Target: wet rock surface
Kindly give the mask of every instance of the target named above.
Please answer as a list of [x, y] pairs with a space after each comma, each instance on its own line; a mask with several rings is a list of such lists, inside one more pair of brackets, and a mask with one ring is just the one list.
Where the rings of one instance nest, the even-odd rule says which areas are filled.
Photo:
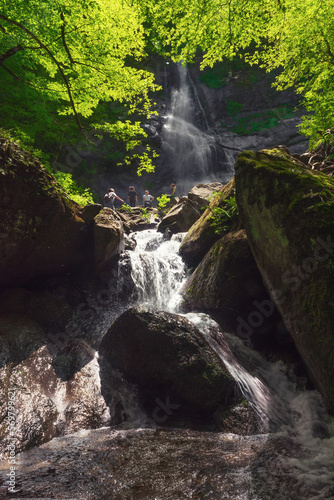
[[[210, 416], [217, 406], [234, 400], [236, 385], [221, 361], [202, 336], [199, 330], [181, 316], [164, 312], [149, 312], [140, 307], [130, 309], [117, 318], [103, 338], [99, 349], [102, 384], [102, 395], [108, 388], [108, 376], [109, 366], [121, 371], [127, 379], [138, 387], [139, 395], [150, 415], [154, 410], [162, 421], [167, 419], [161, 416], [167, 415], [175, 419], [192, 416], [200, 421], [200, 417]], [[157, 400], [162, 402], [159, 407]]]
[[[189, 430], [134, 430], [124, 431], [105, 428], [93, 431], [81, 431], [75, 434], [55, 439], [35, 449], [21, 454], [18, 464], [18, 481], [16, 498], [48, 498], [80, 500], [134, 500], [138, 499], [177, 500], [191, 498], [207, 498], [218, 500], [225, 498], [253, 500], [253, 496], [250, 492], [252, 480], [247, 468], [254, 461], [266, 440], [266, 436], [245, 437], [228, 434], [193, 432]], [[5, 496], [5, 486], [7, 467], [3, 462], [0, 468], [1, 488]]]
[[106, 423], [109, 418], [109, 411], [100, 392], [99, 369], [95, 351], [80, 335], [84, 335], [83, 323], [73, 323], [73, 317], [78, 318], [78, 312], [86, 304], [79, 301], [83, 296], [75, 289], [74, 282], [68, 290], [63, 282], [57, 291], [13, 289], [1, 293], [0, 320], [0, 452], [2, 457], [7, 453], [10, 440], [8, 422], [9, 394], [13, 395], [14, 406], [11, 410], [11, 419], [15, 415], [16, 452], [36, 446], [53, 438], [83, 428], [96, 428]]
[[[88, 345], [79, 340], [72, 340], [57, 356], [53, 356], [45, 345], [24, 356], [22, 361], [18, 363], [7, 363], [0, 371], [2, 385], [0, 393], [1, 413], [0, 435], [1, 439], [0, 454], [4, 457], [12, 440], [8, 432], [7, 408], [8, 404], [8, 393], [13, 394], [15, 421], [15, 448], [17, 452], [36, 446], [51, 439], [55, 436], [71, 433], [79, 429], [99, 427], [109, 421], [109, 411], [100, 392], [99, 370], [97, 361]], [[22, 348], [27, 347], [22, 344]]]
[[[15, 498], [83, 500], [179, 500], [184, 499], [241, 500], [253, 500], [257, 498], [264, 500], [312, 500], [328, 500], [333, 497], [333, 488], [326, 483], [327, 476], [319, 477], [316, 485], [299, 480], [303, 474], [302, 465], [313, 457], [290, 438], [263, 435], [259, 436], [240, 436], [230, 433], [195, 432], [190, 430], [156, 429], [119, 430], [104, 428], [90, 431], [80, 431], [74, 434], [54, 439], [38, 448], [22, 453], [17, 461], [17, 481]], [[1, 494], [6, 498], [8, 465], [4, 461], [0, 465]]]

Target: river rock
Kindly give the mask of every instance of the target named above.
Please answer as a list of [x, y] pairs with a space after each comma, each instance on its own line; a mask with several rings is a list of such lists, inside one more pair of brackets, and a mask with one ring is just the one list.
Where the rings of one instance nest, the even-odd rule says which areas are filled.
[[23, 314], [8, 314], [0, 316], [0, 328], [1, 332], [0, 343], [0, 377], [2, 382], [0, 386], [0, 455], [3, 459], [13, 438], [9, 435], [8, 414], [15, 423], [15, 449], [16, 453], [48, 441], [57, 436], [74, 432], [80, 429], [96, 428], [106, 424], [109, 418], [109, 411], [100, 392], [100, 382], [98, 364], [93, 350], [82, 339], [70, 339], [59, 347], [53, 341], [54, 336], [48, 336], [46, 331], [38, 322]]
[[217, 355], [208, 344], [198, 329], [184, 317], [166, 312], [150, 312], [141, 307], [135, 307], [127, 311], [117, 318], [102, 339], [99, 350], [102, 378], [109, 365], [118, 370], [131, 382], [136, 385], [145, 408], [154, 418], [159, 416], [158, 422], [172, 421], [174, 417], [212, 414], [217, 406], [231, 400], [236, 384]]
[[204, 184], [203, 183], [197, 184], [190, 190], [188, 194], [188, 198], [192, 201], [196, 203], [201, 207], [207, 206], [209, 203], [212, 197], [215, 192], [220, 192], [224, 185], [219, 182], [210, 183]]
[[279, 310], [314, 383], [322, 394], [330, 411], [334, 411], [334, 347], [334, 278], [333, 274], [334, 256], [334, 228], [333, 224], [334, 210], [334, 180], [330, 177], [312, 170], [299, 161], [280, 149], [256, 152], [246, 151], [240, 155], [235, 166], [235, 179], [238, 206], [252, 252], [269, 294]]
[[[282, 335], [285, 330], [282, 321], [268, 295], [264, 286], [263, 281], [249, 246], [245, 231], [240, 230], [228, 233], [214, 244], [183, 287], [182, 295], [184, 300], [184, 307], [188, 310], [208, 311], [223, 319], [225, 325], [237, 332], [240, 337], [244, 338], [257, 337], [269, 333], [273, 334], [275, 330], [275, 323], [278, 323], [278, 333], [282, 328]], [[269, 311], [270, 320], [268, 321], [266, 316]], [[257, 320], [261, 313], [262, 321]], [[265, 314], [259, 312], [265, 308]]]
[[169, 211], [161, 221], [158, 227], [158, 231], [163, 232], [168, 228], [173, 233], [184, 232], [188, 231], [193, 224], [198, 220], [201, 214], [198, 205], [194, 203], [186, 197], [182, 197], [179, 202], [173, 207]]
[[80, 215], [87, 225], [89, 225], [93, 222], [95, 217], [100, 213], [103, 208], [104, 207], [100, 204], [94, 203], [96, 204], [89, 204], [84, 207], [80, 210]]
[[123, 220], [125, 228], [127, 232], [144, 230], [156, 227], [157, 223], [156, 221], [157, 211], [155, 208], [151, 207], [135, 207], [127, 209], [121, 207], [121, 209], [117, 212], [117, 216]]
[[80, 207], [69, 199], [53, 176], [30, 154], [19, 149], [16, 144], [6, 139], [0, 138], [0, 189], [1, 209], [0, 232], [1, 251], [0, 260], [0, 287], [22, 285], [39, 276], [52, 275], [79, 268], [91, 263], [92, 256], [90, 253], [91, 247], [88, 242], [88, 233], [84, 231], [85, 225], [80, 213]]
[[114, 257], [118, 255], [123, 251], [124, 247], [123, 236], [124, 238], [124, 228], [122, 222], [112, 209], [106, 207], [94, 218], [94, 251], [95, 265], [97, 270], [100, 271], [104, 270], [111, 262]]
[[[229, 183], [220, 190], [219, 195], [213, 198], [209, 206], [198, 220], [192, 226], [184, 238], [179, 250], [186, 263], [190, 266], [196, 266], [210, 249], [215, 242], [219, 240], [226, 231], [223, 228], [225, 220], [225, 217], [220, 217], [221, 228], [213, 225], [214, 221], [212, 217], [216, 209], [220, 209], [226, 205], [226, 200], [235, 195], [235, 188], [234, 177]], [[236, 228], [239, 222], [237, 217], [233, 217], [234, 222], [232, 227]]]

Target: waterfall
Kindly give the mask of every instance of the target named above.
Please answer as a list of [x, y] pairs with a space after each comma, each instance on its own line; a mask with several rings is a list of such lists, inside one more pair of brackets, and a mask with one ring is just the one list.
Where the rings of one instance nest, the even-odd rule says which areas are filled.
[[[116, 424], [111, 428], [87, 429], [55, 438], [16, 457], [20, 484], [19, 497], [40, 498], [72, 498], [74, 494], [79, 498], [155, 499], [194, 498], [248, 500], [334, 500], [334, 438], [323, 438], [326, 433], [326, 416], [318, 392], [298, 389], [283, 362], [269, 362], [234, 335], [223, 332], [211, 317], [202, 313], [189, 313], [184, 316], [198, 328], [238, 383], [244, 395], [266, 425], [267, 433], [256, 435], [243, 435], [219, 432], [204, 432], [187, 428], [148, 428], [146, 420], [148, 416], [138, 403], [134, 387], [118, 372], [108, 374], [106, 381], [114, 404], [114, 411], [121, 414], [125, 424]], [[174, 235], [170, 241], [152, 229], [132, 234], [137, 243], [136, 249], [127, 251], [122, 255], [118, 278], [120, 290], [132, 283], [132, 296], [127, 306], [140, 302], [150, 308], [177, 312], [180, 301], [180, 290], [186, 279], [187, 270], [177, 252], [183, 235]], [[0, 466], [0, 478], [3, 485], [9, 479], [9, 466], [3, 462]], [[114, 315], [115, 302], [110, 301], [110, 314]], [[126, 308], [125, 303], [118, 314]]]
[[[179, 194], [186, 194], [197, 182], [207, 182], [221, 180], [225, 182], [231, 177], [221, 165], [224, 154], [218, 147], [213, 135], [208, 132], [208, 121], [197, 94], [188, 73], [188, 68], [179, 63], [177, 67], [178, 71], [179, 87], [172, 90], [170, 106], [162, 132], [162, 155], [164, 164], [168, 166], [177, 184]], [[196, 121], [198, 111], [204, 129], [200, 129]]]
[[[328, 433], [324, 410], [319, 393], [315, 391], [305, 391], [298, 389], [293, 381], [288, 377], [287, 370], [283, 362], [272, 363], [265, 360], [259, 353], [252, 350], [240, 339], [234, 335], [223, 333], [217, 323], [208, 314], [198, 313], [183, 314], [189, 320], [198, 328], [237, 382], [243, 394], [260, 417], [268, 433], [268, 439], [273, 441], [270, 447], [275, 457], [273, 475], [282, 473], [280, 469], [284, 466], [288, 471], [287, 476], [292, 478], [305, 494], [305, 498], [324, 500], [332, 499], [331, 493], [334, 486], [334, 438], [322, 439]], [[138, 301], [157, 310], [165, 310], [177, 313], [180, 300], [180, 290], [186, 279], [186, 268], [177, 252], [183, 235], [174, 235], [170, 241], [165, 241], [163, 235], [151, 230], [136, 234], [137, 247], [135, 251], [130, 252], [131, 268], [131, 275], [136, 288]], [[291, 458], [285, 456], [286, 450], [280, 455], [281, 442], [291, 451]], [[288, 499], [289, 487], [287, 482], [285, 493], [277, 498]]]
[[[186, 277], [186, 271], [184, 262], [178, 253], [178, 249], [180, 245], [183, 235], [179, 234], [173, 235], [170, 240], [166, 240], [162, 234], [152, 230], [147, 230], [135, 233], [134, 237], [137, 244], [135, 250], [128, 252], [127, 257], [129, 258], [130, 274], [134, 287], [131, 299], [138, 303], [143, 304], [150, 308], [172, 312], [176, 310], [181, 297], [179, 292]], [[121, 274], [120, 279], [120, 287], [122, 285], [123, 278]]]
[[[281, 468], [288, 470], [287, 486], [282, 486], [284, 497], [275, 494], [275, 498], [290, 498], [289, 482], [292, 478], [300, 490], [304, 492], [303, 498], [310, 498], [314, 500], [328, 500], [334, 497], [334, 437], [324, 439], [328, 434], [325, 411], [320, 395], [317, 391], [298, 390], [294, 382], [289, 379], [286, 368], [283, 362], [269, 363], [262, 356], [245, 345], [243, 341], [234, 335], [223, 333], [215, 321], [206, 314], [187, 313], [186, 317], [197, 326], [238, 383], [243, 394], [257, 412], [270, 433], [268, 437], [272, 442], [271, 446], [279, 460], [275, 460], [262, 477], [270, 483], [270, 475], [282, 474]], [[291, 456], [285, 456], [286, 448], [281, 457], [279, 448], [283, 444], [290, 450]], [[292, 455], [291, 450], [298, 451], [297, 456]], [[293, 491], [291, 498], [296, 498]]]

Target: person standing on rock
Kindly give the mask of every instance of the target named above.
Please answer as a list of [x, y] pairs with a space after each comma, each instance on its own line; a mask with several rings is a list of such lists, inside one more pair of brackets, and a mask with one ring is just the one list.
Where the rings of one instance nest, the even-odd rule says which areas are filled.
[[143, 206], [146, 207], [151, 207], [151, 203], [154, 199], [155, 198], [151, 195], [150, 195], [148, 190], [145, 190], [145, 192], [143, 196]]
[[127, 199], [128, 204], [132, 207], [135, 207], [138, 202], [138, 196], [135, 190], [134, 186], [131, 186], [130, 185], [128, 194]]
[[112, 210], [115, 210], [114, 203], [115, 199], [117, 199], [123, 203], [125, 201], [121, 199], [121, 198], [117, 196], [114, 189], [113, 188], [109, 188], [108, 194], [107, 192], [104, 197], [105, 203], [110, 203], [110, 206]]
[[172, 194], [171, 192], [170, 198], [175, 198], [176, 194], [176, 186], [173, 182], [170, 186], [171, 190], [172, 188]]

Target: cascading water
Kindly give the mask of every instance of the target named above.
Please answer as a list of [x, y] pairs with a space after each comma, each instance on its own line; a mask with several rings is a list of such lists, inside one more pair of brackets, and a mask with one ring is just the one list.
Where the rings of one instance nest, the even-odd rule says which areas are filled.
[[[130, 274], [134, 287], [132, 294], [132, 300], [149, 308], [174, 312], [180, 299], [179, 291], [186, 277], [186, 271], [184, 263], [178, 254], [178, 250], [183, 234], [173, 235], [171, 239], [166, 240], [162, 234], [152, 230], [147, 230], [135, 233], [134, 238], [136, 242], [136, 247], [134, 251], [128, 252], [126, 257], [129, 257]], [[122, 282], [125, 278], [120, 274], [120, 287], [122, 287]]]
[[[179, 87], [172, 90], [169, 115], [167, 115], [165, 124], [162, 131], [162, 154], [164, 164], [170, 167], [170, 171], [173, 172], [172, 176], [176, 181], [179, 195], [187, 194], [193, 185], [200, 182], [220, 181], [225, 182], [229, 180], [231, 176], [221, 164], [226, 162], [225, 155], [218, 147], [213, 136], [208, 131], [208, 123], [203, 109], [198, 105], [199, 100], [196, 94], [192, 95], [187, 67], [178, 64]], [[196, 109], [200, 111], [203, 129], [200, 129], [196, 123]], [[224, 155], [224, 161], [221, 160]]]
[[[55, 439], [21, 454], [19, 459], [21, 496], [33, 498], [76, 498], [93, 500], [103, 498], [119, 500], [150, 499], [164, 500], [205, 498], [215, 500], [334, 500], [334, 439], [320, 437], [326, 432], [325, 416], [318, 392], [299, 390], [288, 375], [283, 362], [270, 363], [248, 347], [234, 335], [223, 334], [218, 326], [207, 314], [189, 313], [185, 316], [193, 322], [223, 361], [239, 384], [244, 395], [258, 413], [267, 429], [266, 433], [248, 436], [228, 433], [203, 432], [186, 429], [154, 429], [146, 427], [145, 419], [137, 413], [137, 401], [119, 374], [118, 390], [129, 405], [128, 420], [133, 422], [133, 429], [116, 427], [82, 431]], [[136, 250], [125, 253], [120, 264], [119, 287], [130, 277], [133, 290], [130, 304], [143, 303], [151, 308], [177, 312], [180, 298], [180, 290], [186, 278], [186, 269], [177, 251], [183, 235], [177, 235], [168, 241], [154, 230], [133, 234], [137, 244]], [[9, 467], [0, 463], [0, 474], [5, 482]]]
[[[320, 395], [315, 391], [304, 391], [297, 389], [295, 383], [288, 378], [286, 368], [282, 362], [271, 363], [245, 345], [239, 338], [230, 334], [222, 333], [217, 323], [204, 313], [189, 313], [184, 315], [200, 330], [238, 383], [242, 392], [258, 414], [268, 432], [268, 442], [272, 440], [271, 449], [275, 459], [271, 457], [273, 470], [266, 470], [267, 475], [273, 474], [273, 483], [265, 495], [272, 494], [277, 485], [274, 479], [285, 469], [286, 489], [276, 496], [255, 497], [258, 499], [265, 498], [285, 499], [296, 498], [309, 498], [315, 500], [328, 500], [334, 497], [334, 439], [324, 438], [328, 431]], [[157, 310], [177, 312], [180, 299], [180, 289], [185, 281], [186, 269], [177, 251], [181, 240], [180, 236], [174, 236], [171, 241], [165, 241], [163, 236], [153, 231], [145, 231], [136, 234], [137, 249], [130, 253], [131, 267], [131, 275], [138, 293], [138, 301]], [[291, 480], [294, 485], [295, 491], [290, 497], [289, 486]], [[263, 474], [261, 467], [259, 475]]]

